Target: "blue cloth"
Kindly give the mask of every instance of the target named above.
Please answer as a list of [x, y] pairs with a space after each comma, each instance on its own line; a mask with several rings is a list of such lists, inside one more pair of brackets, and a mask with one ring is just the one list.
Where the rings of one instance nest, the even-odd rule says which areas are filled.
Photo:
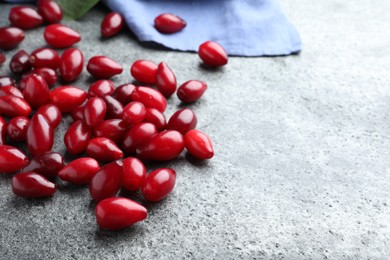
[[[302, 47], [299, 33], [288, 20], [275, 0], [103, 0], [112, 10], [121, 13], [124, 17], [129, 27], [140, 40], [146, 42], [152, 41], [172, 49], [184, 51], [197, 51], [200, 44], [208, 40], [216, 41], [224, 47], [229, 55], [248, 56], [263, 56], [286, 55], [300, 51]], [[154, 18], [162, 13], [172, 13], [178, 15], [187, 22], [187, 26], [180, 32], [168, 35], [159, 33], [153, 26]]]

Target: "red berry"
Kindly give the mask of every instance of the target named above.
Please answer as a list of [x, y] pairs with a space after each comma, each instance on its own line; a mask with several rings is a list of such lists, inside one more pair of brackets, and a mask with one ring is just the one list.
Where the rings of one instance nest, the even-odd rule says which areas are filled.
[[168, 97], [172, 95], [176, 90], [176, 88], [177, 84], [175, 75], [168, 65], [166, 63], [162, 62], [158, 65], [158, 69], [156, 75], [156, 79], [157, 89], [166, 97]]
[[146, 108], [154, 108], [160, 111], [160, 112], [164, 112], [166, 108], [167, 104], [167, 102], [164, 96], [158, 91], [154, 89], [148, 87], [144, 87], [140, 86], [142, 87], [136, 87], [136, 89], [132, 92], [131, 97], [133, 101], [137, 101], [143, 103]]
[[219, 44], [215, 42], [209, 41], [207, 41], [200, 45], [199, 48], [198, 52], [199, 56], [204, 63], [210, 66], [215, 67], [223, 66], [227, 64], [228, 62], [228, 56], [224, 48]]
[[2, 52], [0, 52], [0, 66], [1, 66], [5, 63], [6, 59], [6, 57], [4, 53]]
[[119, 230], [125, 228], [145, 219], [146, 219], [147, 215], [147, 209], [141, 205], [133, 201], [126, 198], [118, 197], [112, 197], [106, 199], [102, 201], [97, 205], [95, 211], [97, 224], [102, 228], [110, 230]]
[[50, 102], [50, 91], [48, 86], [46, 82], [41, 76], [34, 74], [32, 74], [24, 79], [24, 84], [23, 95], [25, 99], [30, 105], [31, 107], [35, 109], [41, 106]]
[[90, 85], [89, 89], [88, 90], [88, 96], [91, 97], [97, 96], [102, 98], [107, 95], [111, 95], [114, 91], [114, 84], [111, 80], [107, 80], [103, 79], [104, 80], [99, 80]]
[[184, 140], [182, 135], [180, 132], [173, 130], [167, 130], [153, 136], [150, 140], [143, 145], [137, 148], [136, 151], [139, 158], [150, 160], [163, 161], [171, 160], [175, 158], [183, 151], [184, 147]]
[[74, 108], [82, 104], [83, 104], [87, 97], [87, 93], [83, 90], [76, 87], [70, 86], [61, 86], [51, 91], [50, 95], [50, 99], [52, 103], [56, 105], [60, 110], [62, 112], [69, 112], [73, 110], [73, 108]]
[[111, 96], [104, 96], [103, 99], [105, 102], [107, 107], [106, 118], [107, 119], [118, 119], [122, 118], [123, 108], [122, 104], [114, 98]]
[[144, 182], [146, 175], [146, 168], [144, 164], [138, 159], [133, 157], [129, 157], [123, 160], [123, 178], [122, 187], [130, 191], [136, 191], [141, 188], [141, 187]]
[[62, 116], [61, 112], [57, 106], [53, 104], [49, 104], [42, 106], [38, 109], [36, 113], [38, 114], [42, 114], [51, 126], [51, 127], [55, 128], [59, 127], [58, 126], [61, 122]]
[[51, 150], [54, 142], [54, 131], [47, 121], [43, 115], [39, 114], [35, 114], [32, 118], [30, 122], [29, 126], [27, 130], [26, 140], [29, 151], [31, 155], [35, 156], [44, 152]]
[[167, 168], [160, 168], [148, 174], [141, 189], [143, 197], [147, 200], [152, 202], [156, 202], [161, 200], [168, 196], [173, 189], [175, 185], [176, 179], [176, 173], [173, 169]]
[[83, 104], [78, 106], [70, 112], [72, 117], [74, 121], [80, 120], [84, 121], [84, 114], [85, 104]]
[[0, 78], [0, 87], [5, 86], [11, 85], [14, 86], [16, 85], [16, 83], [15, 79], [14, 79], [10, 77], [3, 76], [1, 77]]
[[88, 61], [87, 68], [88, 71], [93, 77], [98, 78], [107, 79], [122, 73], [123, 69], [122, 65], [121, 65], [112, 59], [105, 56], [94, 56]]
[[53, 195], [57, 189], [56, 185], [41, 175], [37, 173], [33, 172], [26, 172], [15, 175], [12, 179], [12, 190], [14, 194], [21, 197], [30, 198], [35, 198], [48, 197]]
[[78, 120], [78, 121], [73, 122], [68, 129], [64, 136], [64, 142], [67, 149], [70, 154], [78, 154], [84, 152], [88, 144], [92, 137], [92, 132], [90, 129], [82, 120]]
[[202, 159], [209, 159], [213, 157], [214, 155], [213, 145], [212, 144], [209, 137], [204, 133], [198, 130], [191, 130], [186, 133], [184, 138], [185, 144], [186, 149], [188, 150], [190, 154], [197, 158]]
[[43, 23], [43, 19], [41, 15], [34, 9], [30, 7], [24, 6], [18, 6], [11, 8], [11, 9], [9, 13], [9, 20], [12, 25], [21, 29], [26, 29], [24, 30], [35, 28], [42, 24]]
[[51, 46], [55, 48], [65, 48], [69, 47], [78, 42], [82, 39], [79, 33], [68, 27], [61, 24], [53, 24], [46, 27], [44, 33], [44, 37], [46, 42]]
[[[7, 127], [8, 129], [6, 122], [3, 117], [0, 116], [0, 145], [4, 145], [6, 140], [7, 132]], [[11, 120], [12, 122], [12, 119]]]
[[37, 3], [38, 12], [43, 18], [46, 23], [50, 24], [57, 23], [61, 21], [63, 17], [63, 12], [59, 4], [52, 0], [39, 0]]
[[122, 115], [122, 119], [129, 125], [135, 125], [141, 122], [144, 118], [146, 113], [146, 109], [144, 105], [142, 103], [134, 101], [135, 102], [131, 102], [125, 107], [124, 107]]
[[22, 74], [27, 72], [31, 70], [31, 65], [29, 59], [29, 55], [23, 50], [21, 50], [12, 56], [14, 57], [12, 57], [9, 65], [11, 70], [14, 74]]
[[86, 152], [90, 157], [94, 158], [99, 161], [104, 162], [108, 162], [120, 159], [123, 157], [123, 153], [113, 141], [107, 138], [103, 137], [96, 137], [98, 138], [91, 139], [88, 144], [86, 148]]
[[186, 23], [183, 19], [176, 15], [168, 13], [164, 13], [156, 17], [154, 21], [154, 25], [157, 30], [162, 33], [166, 34], [170, 34], [175, 33], [180, 31], [186, 27]]
[[126, 124], [120, 119], [109, 119], [111, 120], [106, 120], [99, 124], [94, 130], [94, 135], [97, 137], [104, 137], [108, 138], [117, 144], [121, 143], [128, 129]]
[[23, 116], [28, 117], [32, 110], [29, 104], [23, 99], [19, 97], [12, 95], [8, 95], [4, 96], [0, 96], [0, 114], [9, 117]]
[[136, 60], [132, 65], [130, 71], [131, 71], [131, 75], [138, 81], [145, 83], [153, 84], [156, 83], [156, 75], [158, 66], [153, 62], [152, 61], [144, 60]]
[[49, 86], [53, 86], [57, 81], [57, 75], [55, 71], [55, 70], [48, 68], [36, 68], [28, 74], [26, 76], [33, 74], [35, 74], [39, 75], [44, 78], [44, 79]]
[[103, 20], [101, 26], [101, 33], [103, 37], [110, 37], [116, 34], [120, 31], [123, 26], [123, 18], [120, 13], [114, 12], [110, 12], [112, 13], [107, 14]]
[[63, 158], [59, 153], [53, 152], [49, 151], [51, 152], [46, 152], [38, 155], [31, 160], [28, 165], [23, 168], [21, 172], [34, 172], [42, 175], [47, 178], [51, 179], [56, 177], [58, 173], [64, 166], [64, 162]]
[[63, 180], [75, 184], [87, 184], [91, 181], [94, 176], [100, 169], [99, 163], [95, 159], [87, 157], [83, 157], [85, 158], [80, 158], [73, 161], [64, 167], [58, 172], [58, 176]]
[[30, 55], [29, 60], [32, 67], [36, 68], [40, 68], [44, 67], [54, 69], [54, 70], [58, 68], [60, 62], [60, 58], [58, 54], [55, 50], [48, 48], [40, 48], [33, 51]]
[[70, 48], [66, 50], [62, 54], [61, 58], [59, 68], [61, 76], [64, 81], [69, 82], [76, 80], [82, 72], [84, 64], [84, 57], [82, 53], [79, 49], [75, 48]]
[[190, 130], [194, 129], [196, 127], [197, 123], [197, 118], [195, 114], [191, 109], [185, 108], [177, 111], [173, 114], [169, 120], [167, 125], [167, 129], [179, 131], [183, 135]]
[[16, 48], [19, 44], [19, 43], [23, 41], [25, 37], [25, 33], [20, 29], [15, 27], [3, 27], [1, 28], [0, 29], [0, 47], [1, 49], [8, 50]]
[[102, 167], [93, 177], [90, 183], [89, 190], [92, 197], [97, 203], [102, 200], [116, 195], [119, 190], [121, 186], [123, 174], [122, 162], [118, 161], [114, 161]]
[[136, 87], [132, 84], [123, 84], [115, 89], [112, 95], [112, 97], [113, 97], [120, 102], [121, 102], [121, 104], [125, 106], [126, 105], [130, 102], [132, 101], [131, 94], [135, 89]]
[[9, 173], [17, 171], [24, 167], [26, 165], [27, 165], [29, 161], [27, 156], [22, 152], [16, 148], [11, 146], [5, 145], [0, 145], [0, 173]]
[[184, 83], [178, 88], [177, 95], [178, 97], [181, 101], [186, 103], [193, 102], [199, 99], [204, 93], [207, 89], [207, 86], [205, 82], [195, 80], [191, 80]]
[[137, 148], [150, 140], [150, 138], [158, 133], [156, 128], [153, 124], [149, 123], [141, 123], [137, 125], [136, 125], [128, 130], [128, 131], [125, 135], [123, 141], [122, 146], [121, 146], [124, 152], [128, 154], [132, 154], [135, 153]]
[[11, 140], [16, 141], [24, 141], [26, 140], [27, 130], [30, 122], [29, 118], [25, 117], [21, 116], [23, 117], [15, 117], [11, 119], [8, 123], [7, 128], [7, 133]]
[[91, 127], [94, 127], [103, 122], [106, 112], [106, 105], [103, 99], [102, 99], [98, 97], [93, 97], [87, 101], [84, 111], [84, 119], [87, 125]]
[[21, 91], [17, 88], [11, 85], [7, 85], [9, 86], [2, 86], [0, 89], [0, 96], [11, 95], [17, 96], [18, 97], [23, 98], [23, 95]]
[[143, 122], [147, 122], [151, 123], [155, 125], [158, 132], [159, 132], [165, 129], [166, 125], [166, 119], [164, 115], [158, 110], [154, 108], [147, 108], [146, 110], [146, 114], [144, 118]]

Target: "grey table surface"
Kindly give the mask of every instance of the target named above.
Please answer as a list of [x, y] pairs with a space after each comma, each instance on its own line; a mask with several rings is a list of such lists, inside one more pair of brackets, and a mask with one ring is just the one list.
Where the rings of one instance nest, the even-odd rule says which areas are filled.
[[[131, 81], [129, 66], [135, 59], [149, 59], [157, 62], [166, 61], [176, 73], [180, 83], [190, 79], [201, 79], [208, 83], [209, 89], [201, 100], [190, 106], [198, 116], [200, 129], [210, 134], [215, 146], [215, 158], [201, 163], [187, 160], [184, 155], [175, 161], [149, 167], [172, 166], [178, 173], [177, 184], [172, 194], [160, 203], [148, 204], [149, 218], [131, 228], [115, 233], [99, 230], [95, 222], [94, 207], [86, 187], [67, 186], [61, 183], [58, 191], [52, 199], [27, 201], [11, 194], [11, 176], [0, 175], [0, 259], [264, 259], [387, 259], [390, 255], [390, 111], [390, 29], [390, 1], [336, 0], [321, 1], [301, 0], [285, 0], [280, 3], [300, 31], [304, 44], [304, 51], [298, 56], [266, 58], [230, 58], [228, 66], [215, 71], [202, 69], [196, 54], [153, 49], [140, 46], [135, 39], [124, 32], [114, 38], [102, 42], [99, 37], [100, 22], [107, 11], [101, 8], [95, 9], [79, 22], [69, 21], [64, 22], [82, 33], [83, 41], [77, 44], [87, 58], [99, 54], [109, 56], [125, 65], [124, 73], [113, 80], [117, 85]], [[29, 52], [43, 45], [42, 28], [27, 32], [26, 40], [19, 47]], [[61, 139], [70, 120], [65, 117], [56, 135], [55, 151], [65, 152]], [[0, 8], [0, 25], [4, 27], [10, 6], [3, 4]], [[168, 117], [181, 105], [176, 96], [169, 100]], [[75, 85], [85, 88], [92, 81], [85, 71]], [[7, 65], [0, 68], [0, 74], [9, 74]], [[139, 196], [131, 194], [131, 198], [139, 201]], [[16, 51], [7, 52], [8, 58]]]

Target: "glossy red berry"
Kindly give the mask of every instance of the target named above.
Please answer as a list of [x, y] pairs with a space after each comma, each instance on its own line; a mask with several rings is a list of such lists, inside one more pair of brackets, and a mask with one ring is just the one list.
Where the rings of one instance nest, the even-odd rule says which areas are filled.
[[15, 74], [22, 74], [27, 72], [31, 70], [31, 65], [29, 60], [29, 56], [24, 50], [21, 50], [16, 53], [16, 55], [15, 53], [11, 59], [10, 64], [9, 62], [10, 70]]
[[180, 100], [185, 103], [193, 102], [199, 99], [204, 93], [207, 89], [207, 85], [204, 82], [196, 80], [191, 80], [184, 83], [178, 88], [177, 95]]
[[11, 9], [9, 13], [9, 20], [12, 25], [21, 29], [27, 30], [28, 29], [36, 28], [37, 27], [43, 23], [43, 19], [41, 15], [34, 9], [30, 7], [24, 6], [18, 6], [11, 8]]
[[48, 122], [53, 128], [57, 128], [58, 126], [61, 122], [62, 116], [61, 112], [57, 106], [53, 104], [48, 104], [43, 106], [42, 106], [38, 109], [36, 113], [39, 114], [43, 115]]
[[6, 50], [14, 49], [15, 48], [23, 41], [25, 37], [25, 33], [20, 29], [15, 27], [3, 27], [1, 28], [0, 29], [0, 48]]
[[151, 123], [155, 125], [158, 132], [159, 132], [165, 129], [166, 125], [166, 119], [164, 115], [158, 110], [154, 108], [147, 108], [146, 110], [146, 114], [144, 118], [143, 122], [147, 122]]
[[131, 97], [133, 101], [137, 101], [142, 103], [147, 108], [154, 108], [160, 111], [160, 112], [164, 112], [166, 108], [167, 104], [167, 102], [164, 96], [158, 91], [154, 89], [148, 87], [144, 87], [140, 86], [142, 87], [136, 87], [136, 89], [132, 92]]
[[103, 20], [101, 26], [101, 33], [103, 37], [110, 37], [117, 34], [122, 28], [123, 26], [123, 18], [121, 14], [116, 12], [112, 12], [108, 14], [107, 14]]
[[190, 130], [184, 135], [185, 146], [189, 153], [195, 157], [201, 159], [209, 159], [213, 157], [214, 156], [214, 152], [212, 143], [209, 137], [204, 133], [198, 130]]
[[98, 97], [93, 97], [87, 101], [84, 111], [84, 119], [87, 125], [91, 127], [94, 127], [101, 123], [104, 120], [106, 112], [106, 104], [103, 99], [102, 99]]
[[0, 114], [9, 117], [23, 116], [28, 117], [32, 110], [29, 104], [23, 99], [19, 97], [12, 95], [8, 95], [4, 96], [0, 96]]
[[143, 197], [147, 200], [152, 202], [156, 202], [166, 198], [173, 189], [175, 185], [176, 179], [176, 173], [173, 169], [167, 168], [160, 168], [148, 174], [141, 189]]
[[59, 68], [61, 76], [64, 81], [69, 82], [76, 80], [82, 72], [84, 64], [84, 57], [82, 53], [79, 49], [75, 48], [70, 48], [66, 50], [62, 54], [61, 58]]
[[81, 120], [85, 121], [84, 120], [84, 114], [85, 104], [81, 104], [83, 105], [80, 105], [73, 109], [70, 113], [74, 121]]
[[11, 146], [5, 145], [0, 145], [0, 173], [9, 173], [17, 171], [24, 167], [26, 165], [27, 165], [29, 161], [27, 156], [22, 152], [16, 148]]
[[23, 95], [25, 99], [30, 105], [31, 107], [35, 109], [50, 102], [50, 91], [48, 86], [46, 82], [41, 76], [34, 74], [31, 75], [25, 78], [25, 83], [23, 91]]
[[199, 48], [198, 52], [199, 56], [204, 63], [210, 66], [215, 67], [223, 66], [227, 64], [228, 62], [228, 56], [224, 48], [219, 44], [215, 42], [211, 41], [207, 41], [200, 45]]
[[60, 57], [58, 53], [54, 50], [49, 48], [40, 48], [33, 51], [30, 55], [29, 60], [32, 67], [37, 68], [42, 68], [44, 67], [54, 69], [54, 70], [58, 68], [60, 61]]
[[37, 3], [38, 12], [43, 18], [46, 23], [50, 24], [57, 23], [61, 21], [63, 17], [63, 12], [61, 8], [57, 2], [52, 0], [39, 0]]
[[64, 136], [64, 143], [66, 147], [68, 152], [71, 154], [78, 154], [84, 152], [88, 144], [92, 137], [92, 132], [90, 128], [81, 120], [80, 120], [73, 122], [68, 129]]
[[94, 176], [100, 169], [99, 163], [95, 159], [88, 157], [83, 157], [85, 158], [80, 158], [73, 161], [64, 167], [58, 172], [58, 176], [63, 180], [75, 184], [87, 184], [91, 181]]
[[169, 97], [170, 96], [176, 91], [177, 83], [175, 75], [168, 65], [166, 63], [162, 62], [158, 65], [158, 67], [156, 75], [156, 82], [157, 88], [165, 97]]
[[16, 83], [15, 79], [11, 78], [12, 77], [1, 76], [0, 79], [0, 87], [5, 86], [11, 85], [14, 86], [16, 85]]
[[95, 211], [97, 224], [102, 228], [110, 230], [119, 230], [125, 228], [143, 220], [147, 218], [147, 209], [141, 205], [133, 201], [126, 198], [118, 197], [112, 197], [103, 200], [97, 205]]
[[56, 185], [43, 176], [37, 173], [33, 172], [26, 172], [15, 175], [12, 179], [12, 190], [14, 194], [21, 197], [30, 198], [34, 198], [49, 197], [53, 195], [57, 189]]
[[4, 53], [0, 51], [0, 66], [1, 66], [5, 63], [6, 59], [6, 57]]
[[121, 102], [121, 104], [125, 106], [126, 105], [130, 102], [132, 101], [131, 94], [135, 89], [136, 87], [132, 84], [123, 84], [115, 89], [112, 95], [112, 97], [113, 97], [120, 102]]
[[76, 87], [70, 86], [61, 86], [51, 91], [50, 95], [50, 99], [52, 103], [56, 105], [60, 110], [62, 112], [70, 112], [76, 107], [82, 104], [83, 104], [87, 97], [87, 93], [83, 90]]
[[31, 155], [35, 156], [37, 155], [51, 150], [53, 146], [54, 140], [54, 131], [47, 121], [43, 115], [39, 114], [35, 114], [32, 118], [30, 122], [29, 126], [27, 130], [26, 140], [28, 149]]
[[137, 154], [139, 158], [150, 160], [163, 161], [171, 160], [175, 158], [183, 151], [184, 147], [184, 139], [181, 133], [177, 131], [173, 130], [167, 130], [153, 136], [150, 140], [141, 146], [136, 149]]
[[123, 157], [123, 153], [113, 141], [107, 138], [103, 137], [96, 137], [98, 138], [91, 139], [88, 144], [86, 148], [86, 152], [90, 157], [94, 158], [99, 161], [104, 162], [108, 162], [120, 159]]
[[130, 71], [132, 76], [138, 81], [145, 83], [153, 84], [156, 83], [156, 75], [158, 66], [153, 62], [152, 61], [144, 60], [136, 60], [132, 65]]
[[44, 79], [48, 85], [49, 86], [53, 86], [57, 81], [57, 76], [56, 71], [50, 68], [36, 68], [28, 74], [26, 76], [33, 74], [35, 74], [39, 75], [44, 78]]
[[113, 60], [112, 59], [105, 56], [94, 56], [88, 61], [87, 68], [88, 72], [94, 77], [96, 78], [107, 79], [122, 73], [123, 69], [122, 65]]
[[123, 173], [123, 169], [121, 161], [114, 161], [102, 167], [93, 177], [90, 183], [89, 190], [92, 197], [97, 203], [102, 200], [116, 195], [120, 188], [122, 183]]
[[27, 130], [30, 122], [29, 118], [25, 117], [14, 117], [8, 122], [7, 129], [7, 133], [11, 140], [16, 141], [24, 141], [26, 140]]
[[17, 96], [18, 97], [23, 98], [23, 95], [21, 91], [17, 88], [11, 85], [7, 85], [9, 86], [4, 86], [0, 87], [0, 96], [11, 95]]
[[68, 27], [61, 24], [53, 24], [46, 27], [44, 33], [44, 37], [46, 42], [51, 46], [55, 48], [65, 48], [69, 47], [78, 42], [82, 39], [79, 33]]
[[186, 23], [183, 19], [176, 15], [168, 13], [164, 13], [156, 17], [154, 21], [154, 25], [157, 30], [162, 33], [166, 34], [170, 34], [175, 33], [180, 31], [186, 27]]
[[179, 131], [183, 135], [190, 130], [194, 129], [196, 127], [197, 123], [197, 118], [195, 114], [191, 109], [185, 108], [177, 111], [173, 114], [169, 120], [167, 125], [167, 129]]
[[38, 155], [33, 158], [29, 163], [29, 164], [24, 167], [21, 172], [34, 172], [42, 175], [47, 178], [51, 179], [56, 177], [58, 173], [64, 166], [64, 161], [62, 156], [58, 153], [49, 151], [50, 152], [45, 152]]
[[136, 125], [128, 130], [124, 137], [123, 142], [121, 147], [126, 154], [131, 154], [135, 153], [137, 148], [150, 140], [150, 138], [157, 134], [158, 132], [154, 124], [148, 123], [141, 123], [137, 125]]
[[124, 107], [122, 115], [122, 118], [128, 125], [133, 126], [141, 122], [144, 118], [146, 113], [146, 109], [144, 105], [139, 102], [135, 101], [130, 103]]
[[109, 95], [105, 96], [104, 95], [103, 99], [105, 102], [107, 107], [106, 118], [107, 119], [118, 119], [122, 118], [123, 108], [122, 104], [114, 98], [111, 96], [107, 96]]
[[6, 138], [7, 134], [7, 130], [8, 126], [7, 126], [6, 122], [3, 117], [0, 116], [0, 145], [5, 145]]
[[130, 191], [136, 191], [141, 188], [143, 184], [146, 177], [146, 168], [144, 164], [138, 159], [133, 157], [129, 157], [123, 160], [123, 176], [122, 187]]
[[102, 98], [107, 95], [111, 95], [114, 91], [114, 84], [111, 80], [107, 80], [103, 79], [104, 80], [99, 80], [90, 85], [89, 89], [88, 90], [88, 96], [91, 97], [97, 96]]
[[94, 133], [95, 137], [104, 137], [108, 138], [117, 144], [121, 143], [126, 133], [128, 128], [126, 124], [123, 120], [119, 119], [109, 119], [111, 120], [106, 120], [101, 123], [96, 127], [95, 126]]

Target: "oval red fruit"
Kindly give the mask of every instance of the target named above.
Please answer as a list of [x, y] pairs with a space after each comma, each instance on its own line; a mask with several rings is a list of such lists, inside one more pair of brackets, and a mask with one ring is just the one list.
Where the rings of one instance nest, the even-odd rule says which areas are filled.
[[24, 6], [18, 6], [11, 8], [11, 9], [9, 13], [9, 20], [12, 25], [21, 29], [27, 30], [28, 29], [36, 28], [37, 27], [43, 23], [43, 19], [41, 15], [34, 9], [30, 7]]
[[26, 139], [27, 131], [30, 121], [30, 119], [26, 117], [14, 117], [8, 122], [7, 129], [7, 133], [11, 140], [16, 141], [25, 141]]
[[91, 97], [97, 96], [102, 98], [107, 95], [111, 95], [114, 91], [114, 83], [110, 80], [106, 80], [102, 79], [104, 80], [99, 80], [90, 85], [89, 89], [88, 90], [88, 96]]
[[44, 116], [39, 114], [35, 114], [32, 118], [30, 122], [29, 126], [27, 130], [26, 140], [28, 149], [31, 155], [35, 156], [44, 152], [51, 150], [54, 142], [54, 131], [47, 121]]
[[48, 197], [53, 195], [57, 189], [56, 185], [41, 175], [37, 173], [33, 172], [26, 172], [15, 175], [12, 179], [12, 190], [14, 194], [21, 197], [30, 198], [35, 198]]
[[106, 118], [107, 119], [118, 119], [122, 118], [123, 108], [122, 104], [117, 100], [111, 96], [107, 96], [109, 95], [105, 96], [104, 95], [103, 99], [105, 102], [107, 107]]
[[154, 89], [148, 87], [144, 87], [140, 86], [142, 87], [136, 87], [136, 89], [132, 92], [131, 97], [133, 101], [137, 101], [142, 103], [147, 108], [154, 108], [160, 111], [160, 112], [164, 112], [166, 108], [167, 104], [167, 102], [164, 96], [158, 91]]
[[166, 63], [162, 62], [158, 65], [158, 67], [156, 75], [156, 82], [157, 88], [165, 97], [169, 97], [170, 96], [176, 91], [177, 83], [175, 75], [168, 65]]
[[13, 55], [9, 64], [10, 70], [15, 74], [22, 74], [27, 72], [31, 70], [31, 65], [29, 59], [29, 55], [23, 50], [21, 50], [19, 51]]
[[166, 119], [164, 115], [158, 110], [154, 108], [147, 108], [146, 110], [146, 114], [144, 118], [143, 122], [148, 122], [154, 124], [156, 127], [158, 132], [159, 132], [165, 129], [166, 125]]
[[120, 13], [114, 12], [110, 12], [112, 13], [107, 14], [103, 20], [101, 26], [101, 33], [103, 37], [110, 37], [116, 34], [122, 29], [123, 25], [123, 18]]
[[148, 174], [141, 189], [143, 197], [147, 200], [152, 202], [156, 202], [161, 200], [168, 196], [173, 189], [175, 185], [176, 179], [176, 173], [173, 169], [167, 168], [160, 168]]
[[84, 114], [85, 104], [81, 104], [83, 105], [80, 105], [75, 108], [70, 112], [73, 119], [75, 121], [79, 120], [83, 120], [84, 122]]
[[186, 23], [183, 19], [176, 15], [168, 13], [164, 13], [156, 17], [154, 21], [154, 25], [157, 30], [162, 33], [166, 34], [170, 34], [175, 33], [180, 31], [186, 27]]
[[193, 102], [199, 99], [204, 93], [207, 89], [207, 85], [204, 82], [196, 80], [191, 80], [182, 84], [179, 88], [177, 92], [177, 95], [180, 100], [185, 103]]
[[185, 108], [177, 111], [173, 114], [169, 120], [167, 125], [167, 129], [179, 131], [183, 135], [190, 130], [194, 129], [196, 127], [197, 123], [197, 118], [195, 114], [191, 109]]
[[68, 27], [61, 24], [53, 24], [46, 27], [44, 33], [44, 37], [46, 42], [51, 46], [55, 48], [65, 48], [69, 47], [78, 42], [82, 39], [79, 33]]
[[121, 102], [121, 104], [125, 106], [126, 105], [130, 102], [132, 101], [131, 94], [135, 89], [136, 87], [132, 84], [123, 84], [115, 89], [112, 95], [112, 97], [113, 97], [120, 102]]
[[152, 61], [144, 60], [136, 60], [132, 65], [130, 71], [132, 76], [138, 81], [145, 83], [153, 84], [156, 83], [156, 75], [158, 66], [153, 62]]
[[59, 68], [61, 76], [64, 81], [69, 82], [76, 80], [82, 72], [84, 64], [84, 57], [82, 53], [79, 49], [75, 48], [70, 48], [66, 50], [62, 54], [61, 58]]
[[35, 74], [29, 75], [31, 76], [26, 77], [24, 83], [25, 83], [23, 91], [23, 95], [25, 99], [30, 105], [31, 107], [35, 109], [41, 106], [50, 102], [50, 91], [48, 86], [46, 82], [41, 76]]
[[[57, 81], [57, 76], [56, 71], [50, 68], [37, 68], [32, 71], [31, 72], [29, 75], [34, 74], [41, 75], [39, 76], [43, 77], [46, 82], [49, 86], [53, 86]], [[26, 76], [28, 76], [27, 74]]]
[[214, 156], [214, 152], [212, 143], [209, 137], [204, 133], [198, 130], [191, 130], [186, 133], [184, 138], [185, 144], [186, 149], [188, 150], [190, 154], [197, 158], [202, 159], [209, 159], [213, 157]]
[[38, 155], [33, 158], [29, 163], [29, 164], [24, 167], [21, 172], [34, 172], [42, 175], [47, 178], [52, 179], [50, 178], [55, 178], [60, 170], [64, 167], [64, 160], [60, 153], [48, 151], [50, 152], [45, 152]]
[[92, 179], [94, 175], [98, 172], [100, 168], [99, 163], [95, 159], [87, 157], [83, 157], [85, 158], [80, 158], [73, 161], [64, 167], [58, 172], [58, 176], [63, 180], [75, 184], [88, 184]]
[[121, 143], [128, 129], [126, 124], [120, 119], [109, 119], [111, 120], [106, 120], [99, 124], [94, 130], [94, 135], [97, 137], [105, 137], [110, 139], [117, 144]]
[[211, 41], [207, 41], [200, 45], [199, 48], [198, 52], [199, 56], [204, 63], [210, 66], [215, 67], [223, 66], [227, 64], [228, 62], [228, 56], [224, 48], [219, 44], [215, 42]]
[[144, 118], [146, 113], [146, 109], [144, 105], [140, 102], [134, 101], [125, 106], [122, 113], [122, 118], [128, 125], [133, 126], [141, 122]]
[[58, 126], [61, 122], [62, 116], [61, 112], [57, 106], [53, 104], [48, 104], [43, 106], [42, 106], [38, 109], [36, 113], [39, 114], [43, 115], [48, 122], [53, 128], [57, 128]]
[[141, 188], [142, 184], [143, 184], [146, 177], [146, 168], [144, 164], [138, 159], [133, 157], [129, 157], [123, 160], [123, 176], [122, 187], [130, 191], [136, 191]]
[[102, 201], [97, 205], [95, 211], [97, 224], [102, 228], [110, 230], [119, 230], [125, 228], [145, 219], [146, 219], [147, 215], [147, 209], [141, 205], [133, 201], [126, 198], [118, 197], [111, 197], [113, 198], [108, 198]]
[[115, 196], [119, 190], [121, 186], [123, 174], [123, 169], [121, 161], [114, 161], [100, 168], [100, 169], [92, 178], [89, 186], [89, 190], [91, 195], [93, 199], [97, 202], [109, 197]]
[[157, 129], [156, 129], [155, 125], [154, 125], [150, 123], [141, 123], [137, 125], [136, 125], [128, 130], [124, 137], [121, 148], [122, 148], [124, 152], [128, 154], [132, 154], [136, 152], [136, 148], [140, 146], [149, 141], [150, 138], [158, 133]]
[[123, 153], [113, 141], [107, 138], [103, 137], [98, 137], [90, 140], [86, 148], [86, 152], [90, 157], [94, 158], [99, 161], [104, 162], [108, 162], [120, 159], [123, 157]]
[[57, 106], [60, 110], [62, 112], [70, 112], [76, 107], [82, 104], [83, 104], [87, 97], [87, 93], [83, 90], [76, 87], [70, 86], [62, 86], [52, 90], [50, 94], [50, 98], [51, 102]]
[[54, 69], [54, 70], [58, 68], [60, 61], [60, 57], [58, 53], [54, 50], [49, 48], [40, 48], [33, 51], [30, 55], [29, 60], [32, 67], [37, 68], [42, 68], [44, 67]]
[[38, 12], [43, 18], [46, 23], [50, 24], [57, 23], [61, 21], [63, 17], [63, 12], [61, 8], [57, 2], [52, 0], [39, 0], [37, 3]]
[[12, 95], [8, 95], [4, 96], [0, 96], [0, 114], [9, 117], [23, 116], [28, 117], [32, 110], [29, 104], [23, 99], [19, 97]]
[[94, 56], [88, 61], [87, 68], [88, 71], [93, 77], [98, 78], [107, 79], [122, 73], [123, 69], [122, 65], [121, 65], [112, 59], [105, 56]]
[[81, 120], [80, 120], [73, 122], [68, 129], [64, 136], [64, 142], [67, 149], [69, 153], [74, 154], [78, 154], [84, 152], [88, 144], [88, 143], [92, 137], [92, 133], [91, 129]]
[[13, 95], [18, 97], [23, 98], [23, 95], [21, 91], [17, 88], [11, 85], [7, 85], [9, 86], [4, 86], [0, 87], [0, 96]]
[[27, 156], [22, 152], [16, 148], [11, 146], [5, 145], [0, 145], [0, 173], [9, 173], [17, 171], [24, 167], [26, 165], [27, 165], [29, 161]]
[[106, 104], [103, 99], [102, 99], [98, 97], [94, 97], [90, 99], [89, 99], [86, 104], [84, 110], [84, 119], [86, 124], [91, 127], [94, 127], [103, 122], [106, 112]]
[[25, 33], [20, 29], [15, 27], [3, 27], [1, 28], [0, 29], [0, 48], [6, 50], [14, 49], [15, 48], [23, 41], [25, 37]]
[[184, 147], [184, 139], [181, 133], [177, 131], [173, 130], [166, 130], [154, 136], [150, 140], [143, 145], [137, 148], [136, 150], [138, 157], [144, 159], [160, 161], [164, 161], [171, 160], [175, 158], [183, 151]]

